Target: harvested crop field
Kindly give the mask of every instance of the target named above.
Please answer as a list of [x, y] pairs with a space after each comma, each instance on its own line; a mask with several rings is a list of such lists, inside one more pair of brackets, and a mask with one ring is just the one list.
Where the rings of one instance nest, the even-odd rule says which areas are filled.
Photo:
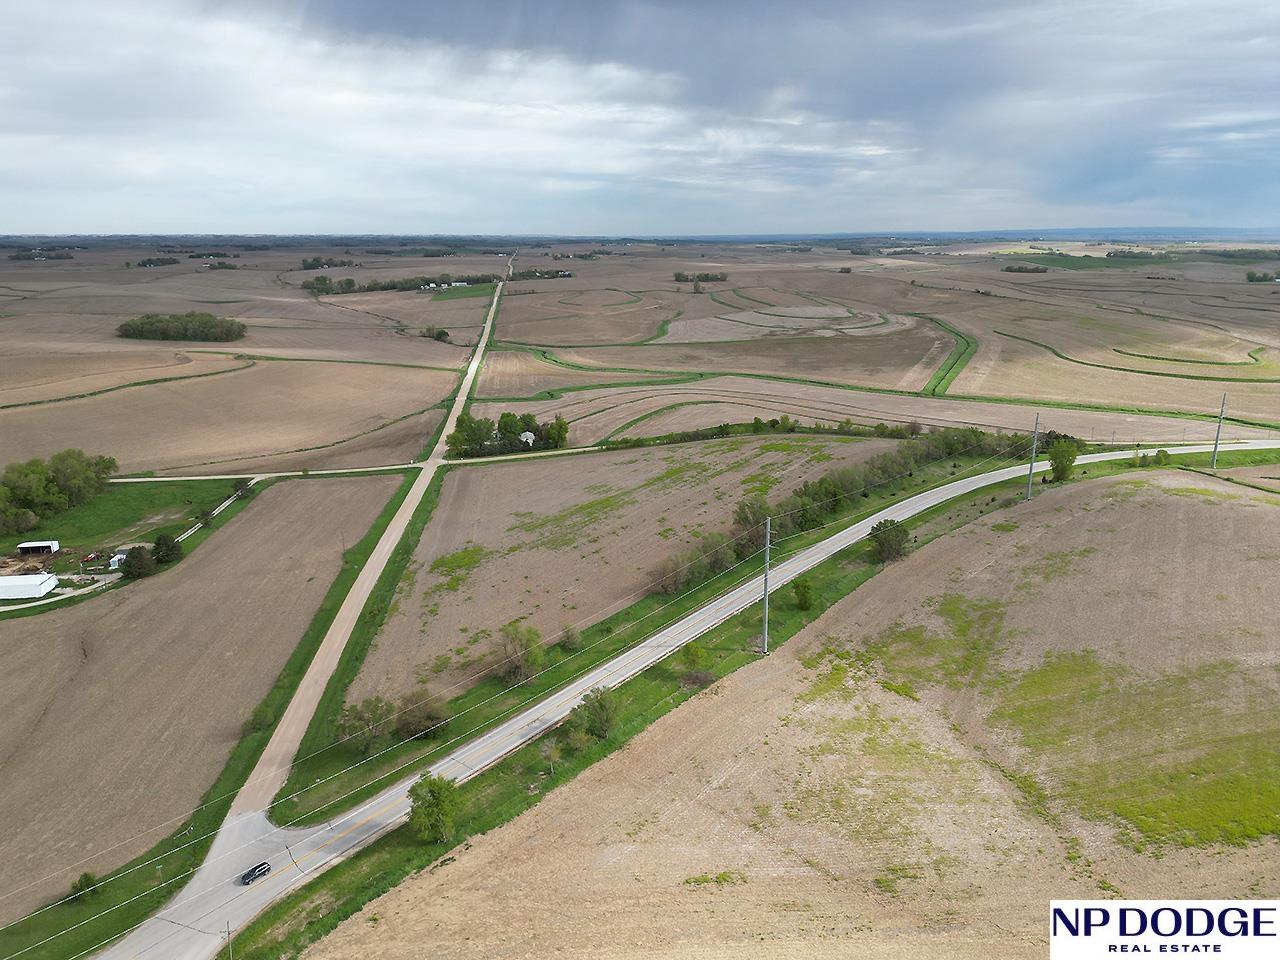
[[0, 889], [27, 889], [0, 904], [0, 916], [11, 918], [64, 891], [80, 871], [105, 872], [150, 847], [190, 813], [222, 767], [252, 710], [269, 690], [339, 570], [342, 547], [361, 538], [400, 481], [398, 476], [289, 481], [268, 488], [175, 568], [64, 610], [0, 623], [5, 669], [0, 676], [0, 700], [6, 704], [0, 735], [0, 814], [7, 826], [0, 839]]
[[538, 354], [524, 351], [503, 350], [488, 352], [484, 358], [475, 393], [478, 398], [491, 397], [529, 397], [545, 391], [602, 383], [631, 382], [653, 378], [657, 375], [640, 372], [636, 373], [583, 370], [558, 364], [545, 359]]
[[[123, 471], [160, 470], [253, 457], [261, 470], [283, 461], [295, 466], [334, 463], [334, 455], [346, 453], [333, 445], [363, 437], [376, 438], [377, 446], [356, 448], [382, 462], [401, 462], [417, 455], [429, 437], [432, 426], [422, 420], [423, 411], [441, 402], [454, 387], [457, 377], [449, 371], [361, 364], [260, 361], [249, 367], [198, 379], [131, 387], [100, 397], [0, 410], [0, 464], [45, 455], [67, 447], [100, 450], [116, 457]], [[396, 428], [401, 418], [419, 417], [411, 433]], [[278, 461], [273, 459], [305, 448], [323, 448]]]
[[602, 453], [515, 464], [455, 468], [446, 476], [441, 495], [413, 558], [414, 575], [401, 586], [396, 612], [389, 617], [348, 696], [353, 701], [375, 693], [391, 696], [410, 690], [419, 679], [438, 692], [465, 684], [491, 660], [500, 626], [523, 617], [550, 642], [568, 625], [585, 626], [649, 592], [657, 568], [665, 558], [695, 545], [703, 534], [728, 530], [736, 503], [749, 493], [769, 491], [775, 497], [840, 465], [857, 462], [893, 446], [894, 442], [786, 436], [771, 439], [732, 438], [670, 448]]
[[1229, 394], [1229, 410], [1231, 414], [1274, 423], [1280, 421], [1280, 383], [1247, 383], [1155, 376], [1086, 366], [1058, 358], [1042, 346], [997, 335], [983, 341], [978, 353], [953, 382], [951, 393], [1135, 406], [1217, 414], [1224, 391]]
[[575, 289], [551, 286], [536, 292], [519, 293], [524, 283], [513, 281], [504, 297], [496, 331], [501, 339], [522, 343], [554, 345], [602, 344], [639, 342], [658, 335], [662, 325], [688, 313], [706, 312], [716, 308], [708, 299], [670, 290], [650, 289], [635, 292], [613, 288]]
[[583, 348], [557, 351], [562, 358], [575, 364], [710, 373], [758, 373], [905, 390], [920, 390], [955, 344], [952, 338], [920, 320], [906, 330], [891, 324], [873, 329], [887, 331], [881, 335], [868, 331], [864, 336], [782, 337], [723, 343], [655, 344], [627, 347]]
[[947, 535], [880, 573], [769, 657], [750, 664], [668, 715], [509, 824], [480, 837], [371, 904], [304, 955], [310, 960], [417, 957], [425, 940], [444, 957], [757, 957], [1043, 958], [1049, 898], [1280, 897], [1276, 763], [1280, 724], [1280, 652], [1270, 626], [1280, 614], [1280, 597], [1267, 587], [1280, 533], [1280, 508], [1232, 486], [1175, 472], [1147, 472], [1052, 490]]
[[[960, 425], [1028, 432], [1039, 412], [1042, 427], [1090, 440], [1168, 442], [1213, 440], [1215, 423], [1156, 416], [1037, 407], [1031, 404], [994, 403], [937, 397], [900, 396], [762, 379], [726, 376], [701, 379], [687, 383], [630, 386], [573, 392], [553, 399], [497, 404], [475, 403], [474, 414], [494, 418], [502, 411], [531, 412], [545, 420], [561, 413], [570, 423], [570, 439], [575, 444], [591, 444], [612, 436], [659, 436], [674, 431], [749, 421], [757, 415], [766, 420], [785, 414], [808, 423], [836, 424], [847, 418], [859, 423], [901, 425], [916, 421], [927, 427]], [[1232, 439], [1257, 438], [1270, 435], [1267, 430], [1226, 423], [1223, 436]]]
[[0, 354], [0, 407], [37, 402], [110, 390], [128, 384], [161, 379], [194, 377], [209, 373], [222, 372], [244, 366], [246, 362], [232, 357], [179, 351], [163, 348], [94, 353]]

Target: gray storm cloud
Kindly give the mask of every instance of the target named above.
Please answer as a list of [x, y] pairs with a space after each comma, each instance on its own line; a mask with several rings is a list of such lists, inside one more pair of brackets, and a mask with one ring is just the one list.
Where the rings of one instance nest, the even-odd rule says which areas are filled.
[[1121, 225], [1275, 226], [1279, 220], [1280, 10], [1266, 5], [1180, 3], [617, 4], [509, 0], [482, 4], [360, 3], [93, 3], [14, 6], [5, 15], [10, 42], [0, 83], [0, 232], [299, 231], [645, 233], [785, 232]]

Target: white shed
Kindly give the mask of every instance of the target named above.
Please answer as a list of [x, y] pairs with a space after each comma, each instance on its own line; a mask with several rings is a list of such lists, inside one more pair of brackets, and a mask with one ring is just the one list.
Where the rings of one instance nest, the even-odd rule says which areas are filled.
[[50, 573], [6, 576], [0, 577], [0, 600], [16, 600], [40, 598], [48, 594], [57, 586], [58, 578]]
[[17, 552], [21, 555], [48, 554], [57, 553], [60, 549], [60, 542], [56, 540], [46, 540], [42, 541], [28, 541], [17, 544]]

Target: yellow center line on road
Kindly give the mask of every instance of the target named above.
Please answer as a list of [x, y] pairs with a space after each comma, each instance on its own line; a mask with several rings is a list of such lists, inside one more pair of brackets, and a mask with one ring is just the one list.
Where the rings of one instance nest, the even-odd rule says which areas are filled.
[[402, 799], [397, 797], [380, 806], [366, 817], [350, 826], [345, 830], [330, 837], [323, 843], [297, 858], [293, 858], [293, 864], [303, 873], [301, 863], [320, 852], [330, 845], [355, 831], [398, 803]]

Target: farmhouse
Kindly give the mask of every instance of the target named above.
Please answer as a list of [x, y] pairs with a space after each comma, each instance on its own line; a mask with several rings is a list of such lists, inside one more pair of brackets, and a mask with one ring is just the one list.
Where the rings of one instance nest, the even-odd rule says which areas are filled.
[[40, 573], [5, 576], [0, 576], [0, 600], [16, 600], [40, 598], [48, 594], [57, 586], [58, 578], [50, 573]]
[[60, 542], [56, 540], [47, 540], [43, 541], [28, 541], [17, 544], [17, 551], [19, 555], [41, 555], [57, 553], [60, 549]]

